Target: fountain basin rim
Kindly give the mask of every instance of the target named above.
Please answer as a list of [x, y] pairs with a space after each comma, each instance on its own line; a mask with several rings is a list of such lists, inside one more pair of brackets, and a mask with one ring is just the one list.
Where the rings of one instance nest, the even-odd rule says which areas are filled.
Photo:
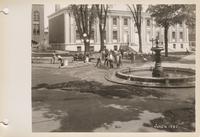
[[176, 71], [186, 71], [188, 73], [193, 73], [193, 75], [191, 76], [173, 77], [165, 77], [167, 76], [161, 77], [155, 77], [141, 76], [133, 75], [125, 74], [128, 70], [128, 72], [141, 71], [146, 71], [144, 70], [148, 71], [152, 71], [154, 67], [141, 67], [143, 68], [139, 67], [134, 67], [136, 68], [126, 68], [116, 72], [116, 74], [125, 75], [131, 77], [139, 78], [154, 79], [161, 79], [159, 80], [166, 79], [178, 79], [191, 78], [195, 78], [195, 71], [194, 69], [186, 68], [170, 67], [161, 67], [166, 70], [166, 69], [170, 70], [171, 69], [176, 69]]
[[140, 68], [130, 68], [122, 69], [121, 71], [117, 71], [115, 72], [115, 76], [119, 78], [124, 80], [137, 82], [142, 83], [154, 84], [158, 83], [163, 84], [169, 84], [173, 85], [177, 84], [182, 85], [180, 84], [185, 84], [187, 85], [188, 83], [194, 85], [195, 77], [195, 71], [192, 69], [181, 68], [173, 67], [164, 67], [164, 69], [178, 69], [175, 71], [184, 71], [192, 74], [192, 76], [176, 77], [149, 77], [141, 76], [131, 75], [125, 74], [125, 72], [142, 71], [147, 70], [151, 70], [154, 68], [152, 67], [144, 67]]

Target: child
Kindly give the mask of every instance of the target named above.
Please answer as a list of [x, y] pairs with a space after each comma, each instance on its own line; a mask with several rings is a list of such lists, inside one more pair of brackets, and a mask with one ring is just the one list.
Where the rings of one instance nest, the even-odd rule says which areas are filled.
[[60, 61], [59, 69], [60, 68], [63, 66], [64, 66], [63, 58], [59, 55], [57, 56], [58, 60], [59, 61]]
[[52, 64], [55, 64], [56, 57], [55, 50], [53, 53], [52, 60]]

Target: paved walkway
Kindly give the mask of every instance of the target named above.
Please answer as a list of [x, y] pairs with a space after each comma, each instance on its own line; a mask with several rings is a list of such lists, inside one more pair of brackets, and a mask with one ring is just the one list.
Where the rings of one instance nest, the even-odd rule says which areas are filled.
[[[94, 64], [95, 63], [89, 62], [85, 63], [82, 61], [75, 61], [72, 63], [70, 63], [66, 66], [61, 67], [63, 68], [73, 68], [82, 67]], [[43, 63], [37, 64], [35, 63], [31, 65], [34, 67], [49, 68], [59, 68], [59, 64], [43, 64], [45, 63], [41, 64]]]

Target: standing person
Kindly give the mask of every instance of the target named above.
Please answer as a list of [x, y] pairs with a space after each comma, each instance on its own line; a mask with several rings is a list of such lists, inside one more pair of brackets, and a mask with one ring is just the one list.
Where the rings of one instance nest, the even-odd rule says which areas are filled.
[[123, 65], [122, 64], [122, 55], [123, 54], [119, 53], [119, 66]]
[[101, 67], [102, 54], [102, 52], [101, 52], [97, 54], [97, 62], [95, 66], [96, 67], [100, 66]]
[[64, 65], [63, 58], [62, 59], [61, 55], [59, 55], [57, 56], [59, 63], [60, 61], [59, 68], [60, 68]]
[[111, 52], [110, 50], [109, 59], [110, 68], [113, 68], [113, 61], [114, 59], [112, 50]]
[[55, 50], [53, 53], [52, 60], [52, 64], [55, 64], [56, 57], [57, 57], [55, 53]]
[[124, 53], [124, 52], [122, 48], [120, 50], [121, 56], [123, 59]]
[[105, 47], [102, 52], [102, 60], [105, 60]]
[[116, 63], [118, 69], [120, 65], [119, 57], [120, 59], [120, 53], [117, 53], [116, 56]]
[[135, 53], [131, 52], [131, 63], [134, 63], [134, 54]]
[[109, 58], [109, 51], [107, 50], [105, 50], [105, 55], [104, 66], [107, 66], [108, 68]]

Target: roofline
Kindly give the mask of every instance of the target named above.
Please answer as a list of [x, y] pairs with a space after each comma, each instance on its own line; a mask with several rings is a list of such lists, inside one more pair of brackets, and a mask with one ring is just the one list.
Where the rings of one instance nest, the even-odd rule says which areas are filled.
[[44, 6], [44, 4], [32, 4], [32, 6]]
[[47, 16], [49, 18], [54, 17], [52, 16], [56, 16], [56, 14], [58, 14], [64, 11], [65, 11], [69, 10], [67, 8], [69, 7], [65, 7]]
[[[132, 15], [131, 11], [126, 10], [128, 11], [122, 10], [110, 10], [107, 12], [111, 14], [111, 15], [116, 13], [117, 14], [119, 15], [122, 14], [125, 16], [132, 16]], [[62, 11], [67, 11], [65, 12], [69, 11], [68, 8], [69, 7], [65, 7], [53, 13], [46, 17], [50, 18], [49, 19], [54, 16], [60, 15], [60, 13], [64, 12]], [[142, 12], [142, 15], [146, 17], [149, 16], [151, 15], [146, 12]], [[114, 14], [113, 16], [115, 16]]]

